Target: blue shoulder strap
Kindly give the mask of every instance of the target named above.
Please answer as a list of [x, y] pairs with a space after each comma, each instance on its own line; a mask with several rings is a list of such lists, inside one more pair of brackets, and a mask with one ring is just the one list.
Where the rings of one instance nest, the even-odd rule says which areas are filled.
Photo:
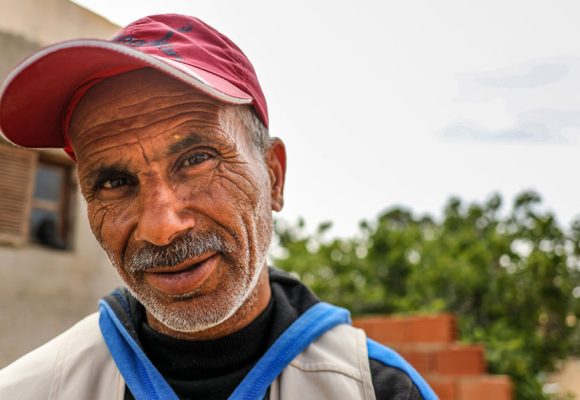
[[[263, 399], [270, 385], [289, 363], [309, 345], [327, 331], [340, 324], [350, 323], [350, 313], [346, 310], [320, 301], [303, 314], [281, 335], [252, 369], [228, 399], [236, 400]], [[111, 354], [127, 385], [137, 400], [178, 400], [178, 397], [166, 381], [149, 360], [141, 348], [127, 331], [109, 304], [102, 299], [99, 303], [100, 312], [99, 323], [102, 334]], [[438, 398], [420, 375], [398, 354], [368, 338], [367, 344], [369, 357], [385, 364], [399, 369], [406, 373], [416, 385], [425, 400], [434, 400]]]
[[295, 321], [275, 342], [246, 376], [229, 398], [231, 400], [263, 399], [267, 389], [288, 364], [310, 344], [324, 333], [337, 325], [350, 322], [350, 313], [346, 310], [326, 303], [320, 302], [310, 308]]
[[438, 396], [433, 391], [427, 383], [417, 371], [404, 359], [397, 353], [391, 349], [382, 345], [371, 339], [367, 339], [367, 345], [369, 358], [380, 362], [384, 364], [398, 369], [406, 373], [418, 389], [424, 400], [438, 400]]
[[99, 325], [106, 344], [116, 364], [128, 387], [131, 392], [137, 400], [179, 400], [177, 396], [169, 385], [153, 365], [141, 348], [127, 331], [109, 304], [103, 300], [99, 300]]
[[[298, 318], [275, 342], [246, 376], [230, 397], [231, 400], [237, 400], [262, 399], [270, 385], [286, 366], [313, 341], [337, 325], [350, 322], [350, 316], [347, 310], [321, 302], [313, 306]], [[178, 400], [177, 396], [170, 386], [149, 360], [141, 348], [127, 331], [109, 304], [102, 299], [99, 303], [100, 314], [99, 323], [102, 334], [113, 359], [131, 392], [137, 400]]]

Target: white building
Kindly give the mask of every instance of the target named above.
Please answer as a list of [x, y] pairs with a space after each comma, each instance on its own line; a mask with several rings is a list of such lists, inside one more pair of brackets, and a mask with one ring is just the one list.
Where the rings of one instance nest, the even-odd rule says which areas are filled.
[[[84, 316], [96, 310], [98, 298], [119, 284], [113, 269], [89, 230], [84, 203], [77, 188], [75, 166], [62, 151], [50, 150], [35, 151], [18, 149], [0, 140], [0, 368], [64, 330]], [[20, 61], [35, 50], [58, 41], [79, 37], [110, 38], [119, 28], [105, 19], [67, 0], [0, 0], [0, 81]]]

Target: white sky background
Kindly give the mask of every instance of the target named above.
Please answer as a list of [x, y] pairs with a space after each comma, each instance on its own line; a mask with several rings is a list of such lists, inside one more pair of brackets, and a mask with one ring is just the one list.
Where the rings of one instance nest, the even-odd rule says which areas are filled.
[[281, 137], [287, 145], [288, 167], [285, 210], [279, 215], [290, 222], [302, 215], [312, 229], [319, 221], [334, 221], [333, 233], [346, 236], [355, 232], [361, 219], [372, 218], [386, 208], [400, 203], [417, 212], [438, 215], [451, 194], [469, 201], [483, 201], [496, 190], [508, 201], [524, 189], [535, 188], [564, 225], [580, 212], [580, 139], [580, 2], [574, 1], [375, 1], [311, 1], [139, 0], [74, 0], [121, 25], [149, 14], [175, 12], [197, 16], [234, 40], [252, 60], [268, 102], [271, 134]]

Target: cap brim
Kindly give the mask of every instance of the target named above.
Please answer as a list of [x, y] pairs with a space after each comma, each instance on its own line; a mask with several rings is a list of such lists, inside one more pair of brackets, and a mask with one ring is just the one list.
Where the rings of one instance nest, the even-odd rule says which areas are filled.
[[220, 101], [230, 104], [251, 104], [252, 97], [224, 79], [205, 70], [173, 60], [148, 54], [127, 46], [100, 40], [89, 39], [67, 41], [45, 48], [27, 59], [10, 73], [0, 88], [0, 132], [11, 142], [22, 147], [52, 147], [61, 148], [65, 145], [61, 123], [63, 111], [75, 91], [84, 80], [103, 71], [116, 68], [143, 68], [150, 67], [173, 77]]

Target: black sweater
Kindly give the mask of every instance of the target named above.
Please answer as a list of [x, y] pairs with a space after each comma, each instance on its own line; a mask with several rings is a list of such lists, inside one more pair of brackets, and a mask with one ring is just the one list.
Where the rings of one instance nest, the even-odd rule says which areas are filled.
[[[153, 330], [146, 322], [144, 307], [127, 292], [130, 305], [130, 321], [124, 321], [134, 327], [138, 340], [148, 357], [181, 399], [194, 400], [218, 400], [227, 399], [259, 359], [290, 324], [309, 308], [319, 301], [309, 289], [287, 274], [272, 268], [269, 272], [272, 291], [272, 298], [264, 312], [244, 329], [227, 336], [213, 340], [199, 341], [189, 341], [176, 339]], [[370, 360], [371, 373], [377, 399], [402, 400], [410, 400], [421, 399], [418, 390], [405, 373], [376, 361]], [[127, 387], [125, 394], [125, 400], [134, 400], [133, 396]]]

